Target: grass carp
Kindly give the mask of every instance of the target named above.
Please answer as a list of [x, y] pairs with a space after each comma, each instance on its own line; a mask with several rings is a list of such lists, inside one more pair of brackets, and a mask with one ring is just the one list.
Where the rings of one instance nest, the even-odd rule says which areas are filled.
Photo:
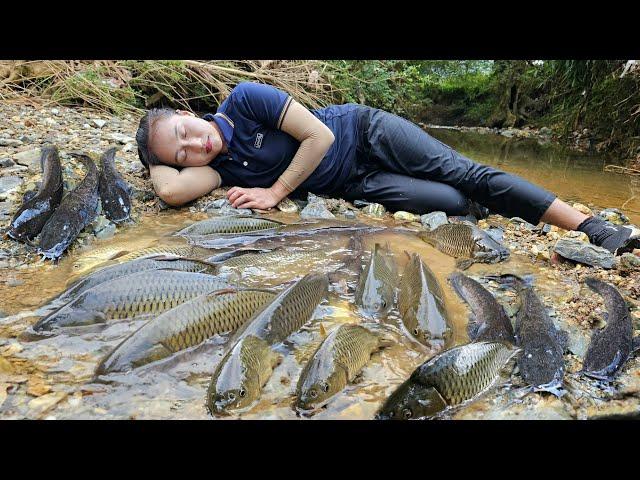
[[[315, 309], [328, 292], [328, 279], [326, 275], [313, 273], [307, 275], [278, 294], [273, 300], [260, 310], [237, 331], [230, 341], [231, 350], [218, 365], [214, 373], [208, 392], [207, 404], [211, 412], [217, 414], [224, 414], [231, 410], [243, 408], [258, 399], [261, 390], [246, 388], [246, 395], [239, 395], [236, 387], [242, 383], [244, 378], [263, 378], [263, 374], [253, 369], [262, 369], [271, 364], [272, 356], [265, 354], [265, 348], [269, 348], [283, 341], [290, 335], [301, 328], [311, 317]], [[226, 364], [233, 361], [234, 368]], [[257, 358], [265, 361], [254, 362]], [[252, 353], [254, 347], [258, 350]]]
[[42, 319], [33, 326], [34, 331], [47, 331], [57, 327], [78, 326], [105, 322], [114, 319], [131, 318], [147, 314], [159, 314], [184, 302], [207, 292], [228, 287], [227, 283], [214, 276], [202, 273], [193, 273], [174, 270], [156, 270], [132, 274], [122, 278], [114, 279], [87, 290], [71, 301]]
[[215, 274], [217, 270], [217, 266], [197, 259], [193, 259], [182, 257], [169, 257], [161, 255], [157, 255], [152, 257], [140, 258], [124, 263], [106, 266], [84, 277], [69, 284], [66, 291], [56, 298], [57, 301], [67, 301], [87, 290], [105, 282], [143, 271], [163, 269], [178, 270], [188, 272], [193, 272]]
[[404, 325], [410, 334], [421, 343], [430, 346], [434, 343], [442, 344], [450, 338], [452, 331], [444, 303], [444, 296], [438, 281], [432, 271], [422, 260], [418, 254], [413, 253], [400, 281], [398, 300], [398, 308]]
[[457, 267], [464, 270], [476, 262], [487, 263], [495, 263], [505, 260], [509, 257], [509, 250], [492, 238], [485, 232], [476, 226], [468, 223], [442, 224], [431, 231], [418, 232], [418, 237], [430, 245], [442, 252], [457, 259], [456, 263]]
[[248, 253], [235, 256], [218, 263], [219, 267], [224, 267], [234, 269], [243, 270], [249, 267], [265, 268], [269, 269], [274, 268], [282, 268], [288, 265], [295, 265], [300, 264], [309, 265], [325, 257], [322, 251], [293, 251], [281, 249], [275, 249], [267, 252], [257, 253]]
[[498, 342], [474, 342], [446, 350], [427, 361], [417, 368], [406, 381], [399, 386], [385, 402], [376, 418], [381, 419], [394, 419], [398, 420], [433, 416], [447, 408], [472, 399], [498, 383], [507, 379], [514, 367], [514, 359], [520, 351], [513, 346]]
[[584, 359], [582, 373], [593, 378], [605, 381], [611, 381], [619, 370], [629, 358], [634, 350], [640, 347], [640, 337], [634, 339], [631, 319], [626, 301], [615, 287], [590, 276], [584, 281], [590, 289], [602, 296], [607, 310], [606, 321], [606, 327], [593, 333], [591, 340]]
[[243, 216], [238, 216], [226, 216], [207, 219], [195, 223], [177, 232], [176, 235], [181, 236], [196, 236], [218, 234], [237, 234], [266, 233], [275, 231], [284, 225], [284, 223], [259, 217]]
[[40, 233], [48, 219], [52, 216], [62, 199], [63, 190], [62, 172], [57, 147], [42, 147], [40, 161], [43, 178], [39, 190], [25, 199], [23, 204], [18, 210], [11, 221], [7, 234], [12, 239], [20, 241], [32, 240]]
[[97, 215], [98, 203], [98, 170], [91, 158], [86, 155], [72, 154], [80, 159], [88, 172], [78, 186], [64, 197], [56, 210], [43, 227], [40, 237], [38, 252], [46, 258], [53, 259], [58, 259], [71, 244], [85, 227], [91, 223]]
[[382, 337], [361, 326], [346, 324], [338, 327], [327, 336], [319, 346], [303, 369], [296, 388], [296, 407], [303, 410], [312, 410], [322, 406], [354, 380], [359, 373], [369, 360], [372, 354], [385, 345]]
[[159, 255], [166, 256], [185, 257], [198, 259], [202, 259], [211, 255], [211, 251], [205, 248], [189, 245], [179, 245], [177, 246], [161, 246], [149, 247], [133, 251], [117, 257], [115, 259], [117, 263], [123, 263], [138, 259], [153, 257]]
[[531, 283], [511, 274], [507, 274], [496, 277], [503, 284], [513, 286], [519, 294], [520, 308], [516, 316], [515, 333], [517, 344], [523, 351], [518, 361], [519, 370], [525, 382], [533, 387], [533, 391], [547, 391], [559, 397], [564, 393], [563, 380], [565, 370], [563, 356], [567, 343], [567, 333], [557, 329], [547, 312], [545, 306], [535, 292]]
[[383, 248], [380, 244], [376, 243], [370, 259], [364, 270], [360, 272], [359, 281], [355, 293], [355, 302], [362, 310], [365, 314], [385, 316], [394, 305], [395, 297], [395, 288], [397, 284], [397, 273], [396, 266], [387, 248]]
[[471, 341], [501, 341], [507, 343], [516, 344], [512, 324], [503, 307], [497, 301], [492, 294], [476, 281], [456, 271], [449, 278], [453, 289], [459, 296], [471, 309], [468, 326], [468, 334]]
[[235, 331], [259, 309], [274, 298], [276, 293], [272, 291], [245, 289], [224, 289], [202, 295], [179, 305], [163, 313], [146, 324], [123, 341], [100, 364], [97, 369], [97, 375], [129, 370], [167, 357], [177, 352], [201, 343], [215, 335]]
[[131, 209], [130, 190], [130, 186], [122, 178], [118, 172], [115, 165], [115, 158], [116, 148], [110, 148], [102, 155], [100, 160], [101, 166], [99, 178], [99, 192], [102, 205], [102, 210], [107, 218], [116, 223], [124, 222], [130, 218]]

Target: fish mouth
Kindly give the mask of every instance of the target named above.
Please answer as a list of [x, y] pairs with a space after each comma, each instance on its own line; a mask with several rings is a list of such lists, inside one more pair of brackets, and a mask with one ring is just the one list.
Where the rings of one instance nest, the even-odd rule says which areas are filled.
[[207, 154], [211, 152], [212, 148], [212, 143], [209, 136], [207, 136], [207, 140], [205, 143], [205, 150]]

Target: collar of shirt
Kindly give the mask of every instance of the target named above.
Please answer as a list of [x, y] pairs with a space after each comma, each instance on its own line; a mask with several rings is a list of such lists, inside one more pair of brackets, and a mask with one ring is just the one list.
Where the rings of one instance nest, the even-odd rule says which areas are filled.
[[222, 131], [223, 136], [228, 149], [229, 147], [233, 136], [234, 128], [234, 123], [229, 117], [222, 113], [211, 114], [209, 113], [203, 116], [203, 119], [209, 121], [214, 121], [218, 127]]

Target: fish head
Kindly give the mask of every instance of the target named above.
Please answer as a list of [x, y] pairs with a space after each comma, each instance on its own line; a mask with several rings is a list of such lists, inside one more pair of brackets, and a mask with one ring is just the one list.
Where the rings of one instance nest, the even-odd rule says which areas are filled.
[[323, 406], [348, 383], [346, 371], [342, 368], [338, 368], [333, 371], [327, 377], [320, 380], [314, 375], [310, 375], [306, 378], [314, 377], [315, 381], [310, 382], [306, 381], [300, 386], [297, 397], [296, 406], [299, 410], [312, 410]]
[[383, 420], [406, 420], [432, 416], [446, 408], [446, 403], [438, 391], [432, 386], [423, 385], [410, 379], [404, 382], [386, 401], [376, 416], [376, 419]]
[[53, 312], [36, 323], [33, 327], [33, 331], [49, 331], [60, 327], [83, 326], [99, 323], [103, 323], [107, 320], [103, 312], [83, 309], [74, 307], [72, 303], [64, 305], [59, 309]]
[[227, 415], [232, 411], [243, 410], [249, 407], [259, 398], [262, 385], [260, 378], [260, 369], [269, 366], [274, 367], [270, 357], [274, 354], [264, 342], [266, 348], [262, 348], [262, 345], [255, 347], [247, 340], [255, 337], [249, 336], [238, 342], [221, 361], [214, 374], [207, 395], [208, 406], [212, 414]]

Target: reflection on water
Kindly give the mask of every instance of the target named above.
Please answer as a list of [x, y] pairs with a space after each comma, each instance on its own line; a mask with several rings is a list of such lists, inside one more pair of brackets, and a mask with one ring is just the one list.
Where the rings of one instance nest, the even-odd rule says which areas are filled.
[[604, 156], [589, 156], [563, 149], [554, 144], [542, 144], [532, 139], [518, 139], [474, 132], [462, 132], [445, 129], [428, 129], [428, 133], [473, 160], [520, 176], [547, 189], [566, 201], [576, 201], [587, 205], [591, 204], [601, 208], [621, 208], [634, 224], [640, 224], [640, 178], [602, 171], [605, 165], [620, 163], [617, 159]]

